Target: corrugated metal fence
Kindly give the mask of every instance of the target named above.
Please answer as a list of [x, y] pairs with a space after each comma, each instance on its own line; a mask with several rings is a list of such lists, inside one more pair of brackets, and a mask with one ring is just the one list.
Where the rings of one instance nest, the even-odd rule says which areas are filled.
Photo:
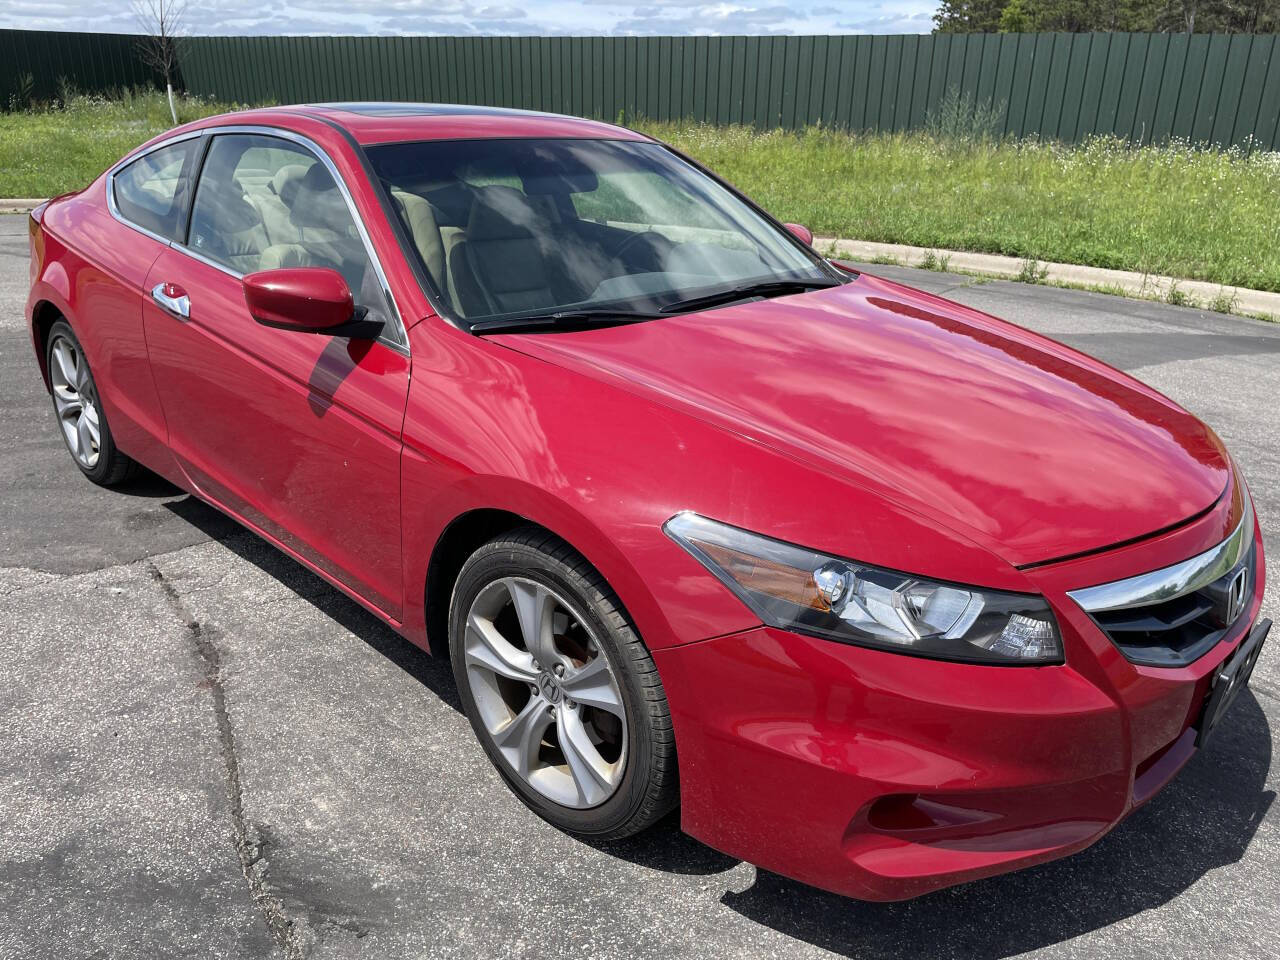
[[[1077, 141], [1093, 133], [1111, 133], [1143, 143], [1174, 137], [1225, 144], [1253, 141], [1266, 148], [1280, 148], [1280, 44], [1275, 35], [1089, 34], [908, 35], [904, 36], [532, 38], [516, 37], [206, 37], [187, 40], [181, 66], [190, 92], [238, 102], [373, 99], [482, 103], [604, 118], [686, 119], [792, 129], [812, 124], [855, 130], [918, 129], [950, 89], [1003, 110], [997, 123], [1007, 133]], [[0, 30], [0, 58], [7, 39]]]
[[60, 81], [66, 81], [82, 92], [104, 92], [120, 88], [151, 85], [159, 82], [153, 72], [143, 64], [138, 54], [138, 37], [126, 35], [47, 31], [0, 30], [0, 109], [8, 109], [13, 100], [22, 108], [28, 100], [46, 102], [60, 95]]

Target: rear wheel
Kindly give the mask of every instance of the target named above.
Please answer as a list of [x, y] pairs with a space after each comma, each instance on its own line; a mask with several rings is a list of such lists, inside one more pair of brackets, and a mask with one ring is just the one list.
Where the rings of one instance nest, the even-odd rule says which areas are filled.
[[64, 321], [58, 321], [51, 327], [46, 346], [46, 359], [54, 408], [61, 435], [74, 461], [84, 475], [97, 484], [108, 486], [121, 482], [136, 471], [136, 463], [116, 448], [100, 402], [99, 396], [86, 356], [70, 326]]
[[535, 527], [507, 534], [483, 546], [463, 565], [450, 607], [450, 644], [454, 672], [465, 710], [487, 754], [517, 795], [540, 816], [567, 832], [600, 837], [623, 837], [641, 831], [674, 807], [677, 794], [675, 751], [669, 712], [652, 658], [621, 611], [621, 604], [598, 573], [561, 540]]

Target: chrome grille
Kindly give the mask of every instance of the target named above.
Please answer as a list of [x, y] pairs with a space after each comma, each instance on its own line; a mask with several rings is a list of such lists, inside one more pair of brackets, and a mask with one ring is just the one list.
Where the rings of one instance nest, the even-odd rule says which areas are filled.
[[1166, 568], [1132, 578], [1069, 592], [1072, 599], [1079, 603], [1132, 663], [1173, 668], [1193, 662], [1222, 640], [1252, 603], [1256, 579], [1253, 505], [1245, 493], [1245, 515], [1228, 539], [1198, 556]]

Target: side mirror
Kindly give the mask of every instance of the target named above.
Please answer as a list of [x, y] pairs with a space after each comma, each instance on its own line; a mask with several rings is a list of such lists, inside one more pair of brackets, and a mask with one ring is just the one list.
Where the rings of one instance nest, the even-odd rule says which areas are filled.
[[350, 289], [341, 274], [330, 268], [303, 267], [265, 270], [246, 275], [242, 281], [246, 302], [251, 316], [261, 324], [282, 329], [365, 339], [376, 338], [382, 324], [363, 320], [357, 313]]
[[803, 243], [811, 246], [814, 238], [812, 231], [804, 225], [793, 223], [785, 223], [784, 225], [788, 231]]

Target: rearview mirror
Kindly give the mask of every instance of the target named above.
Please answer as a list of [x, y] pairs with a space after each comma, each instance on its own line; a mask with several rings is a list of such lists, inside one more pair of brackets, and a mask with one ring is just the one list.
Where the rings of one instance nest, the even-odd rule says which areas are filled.
[[301, 267], [266, 270], [246, 275], [242, 282], [249, 313], [256, 321], [267, 326], [296, 331], [369, 339], [376, 337], [382, 325], [365, 321], [357, 313], [352, 294], [344, 278], [332, 268]]
[[812, 231], [804, 225], [793, 223], [785, 223], [784, 225], [789, 232], [806, 245], [812, 245], [814, 237]]

